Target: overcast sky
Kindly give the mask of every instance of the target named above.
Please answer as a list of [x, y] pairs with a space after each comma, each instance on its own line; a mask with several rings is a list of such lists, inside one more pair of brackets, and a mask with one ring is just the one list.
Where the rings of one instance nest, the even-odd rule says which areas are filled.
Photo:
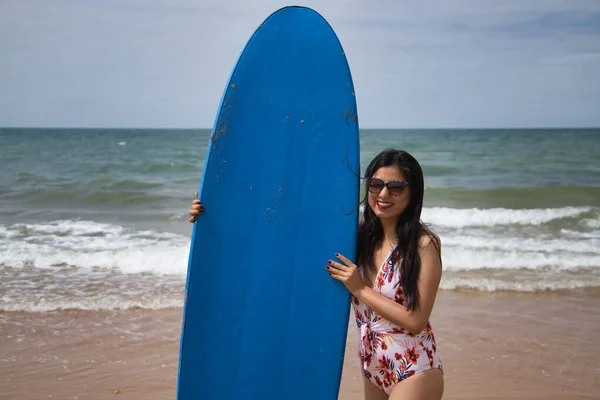
[[[600, 0], [456, 0], [452, 1], [354, 0], [321, 0], [302, 3], [316, 9], [330, 22], [345, 48], [355, 82], [361, 128], [551, 127], [582, 126], [600, 127]], [[148, 127], [211, 128], [221, 95], [237, 56], [255, 29], [268, 15], [288, 2], [269, 0], [0, 0], [0, 126], [81, 127]]]

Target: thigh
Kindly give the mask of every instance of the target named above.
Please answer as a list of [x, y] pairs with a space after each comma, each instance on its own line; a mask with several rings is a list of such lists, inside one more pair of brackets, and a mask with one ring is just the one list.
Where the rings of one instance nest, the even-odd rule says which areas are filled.
[[443, 374], [441, 370], [437, 368], [434, 368], [418, 373], [398, 383], [393, 389], [389, 398], [391, 400], [439, 400], [442, 398], [444, 387]]
[[388, 395], [381, 389], [374, 384], [367, 378], [363, 374], [364, 396], [365, 400], [388, 400]]

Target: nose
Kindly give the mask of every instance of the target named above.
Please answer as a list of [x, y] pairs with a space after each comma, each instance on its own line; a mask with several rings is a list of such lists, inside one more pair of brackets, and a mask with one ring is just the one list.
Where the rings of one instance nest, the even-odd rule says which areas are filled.
[[386, 198], [391, 197], [391, 195], [388, 190], [387, 186], [384, 186], [380, 192], [379, 195], [381, 198]]

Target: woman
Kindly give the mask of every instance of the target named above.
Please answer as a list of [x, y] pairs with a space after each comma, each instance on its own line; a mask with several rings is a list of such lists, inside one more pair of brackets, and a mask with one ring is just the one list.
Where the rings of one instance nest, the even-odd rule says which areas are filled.
[[[342, 282], [351, 294], [357, 327], [358, 349], [363, 375], [365, 400], [441, 399], [444, 387], [442, 367], [429, 320], [441, 278], [441, 243], [439, 238], [420, 221], [424, 190], [423, 173], [416, 159], [404, 151], [388, 149], [377, 155], [367, 167], [365, 183], [366, 187], [365, 206], [358, 237], [358, 266], [341, 254], [335, 254], [338, 261], [328, 260], [326, 268], [329, 276]], [[203, 210], [203, 205], [195, 199], [189, 212], [192, 223]]]

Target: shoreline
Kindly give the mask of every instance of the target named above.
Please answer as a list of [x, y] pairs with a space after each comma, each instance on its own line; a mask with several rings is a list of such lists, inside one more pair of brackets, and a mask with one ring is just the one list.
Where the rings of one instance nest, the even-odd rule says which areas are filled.
[[[596, 340], [600, 335], [600, 290], [523, 293], [514, 292], [440, 291], [431, 320], [441, 353], [445, 378], [444, 399], [589, 399], [600, 397], [600, 343]], [[0, 312], [0, 325], [4, 334], [0, 338], [0, 388], [6, 400], [16, 399], [81, 398], [106, 399], [122, 398], [133, 399], [175, 399], [182, 308], [178, 307], [158, 310], [137, 309], [92, 311], [70, 310], [43, 312]], [[350, 320], [339, 400], [362, 400], [362, 380], [356, 351], [354, 325]]]

